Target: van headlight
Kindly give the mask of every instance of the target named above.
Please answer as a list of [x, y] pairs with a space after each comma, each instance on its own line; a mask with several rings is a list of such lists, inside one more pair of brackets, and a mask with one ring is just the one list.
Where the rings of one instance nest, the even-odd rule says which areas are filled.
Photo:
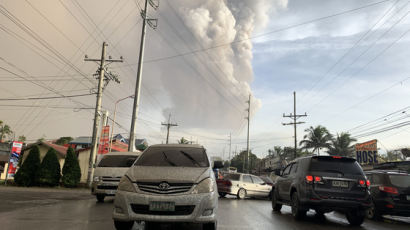
[[95, 176], [93, 179], [94, 182], [98, 182], [102, 179], [98, 176]]
[[135, 192], [135, 189], [133, 184], [130, 179], [126, 176], [123, 176], [120, 181], [118, 186], [118, 190], [120, 191]]
[[203, 180], [200, 183], [195, 186], [192, 192], [193, 194], [208, 193], [213, 192], [214, 190], [214, 182], [211, 178], [207, 178]]

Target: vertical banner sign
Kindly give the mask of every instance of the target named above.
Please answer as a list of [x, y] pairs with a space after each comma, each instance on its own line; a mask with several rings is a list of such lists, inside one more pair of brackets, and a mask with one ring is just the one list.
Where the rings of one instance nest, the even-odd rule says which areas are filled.
[[13, 178], [17, 168], [23, 143], [21, 142], [14, 141], [12, 144], [12, 148], [10, 157], [9, 161], [8, 170], [8, 178]]
[[109, 134], [110, 126], [104, 126], [101, 133], [99, 148], [98, 150], [98, 154], [104, 154], [108, 153], [109, 147]]
[[362, 143], [359, 143], [355, 145], [356, 151], [356, 160], [361, 164], [376, 164], [378, 163], [377, 154], [378, 156], [377, 149], [377, 140], [373, 140]]

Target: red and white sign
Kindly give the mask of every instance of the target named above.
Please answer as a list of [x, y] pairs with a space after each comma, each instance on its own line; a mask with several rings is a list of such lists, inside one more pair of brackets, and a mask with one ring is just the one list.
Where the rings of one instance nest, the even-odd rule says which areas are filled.
[[104, 126], [101, 133], [100, 141], [99, 145], [98, 154], [104, 154], [108, 153], [109, 149], [109, 132], [110, 126]]
[[17, 168], [20, 156], [20, 154], [22, 149], [23, 143], [21, 142], [14, 141], [12, 144], [12, 148], [10, 157], [9, 161], [8, 170], [8, 178], [13, 178]]

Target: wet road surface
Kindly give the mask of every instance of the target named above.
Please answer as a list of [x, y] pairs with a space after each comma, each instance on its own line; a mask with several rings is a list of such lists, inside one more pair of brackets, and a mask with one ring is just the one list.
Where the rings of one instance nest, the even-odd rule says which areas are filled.
[[[20, 188], [12, 189], [0, 187], [0, 229], [9, 230], [35, 229], [50, 230], [74, 229], [95, 230], [114, 229], [111, 215], [113, 204], [113, 198], [106, 198], [105, 203], [97, 203], [94, 197], [89, 194], [88, 190], [62, 190], [56, 192], [51, 189], [26, 189]], [[326, 214], [326, 219], [322, 220], [316, 217], [314, 211], [310, 211], [305, 219], [296, 221], [292, 218], [289, 207], [284, 206], [280, 214], [272, 212], [270, 202], [266, 200], [256, 200], [252, 199], [238, 200], [233, 197], [219, 199], [218, 224], [218, 229], [253, 229], [257, 230], [268, 229], [293, 229], [313, 230], [330, 229], [378, 229], [383, 230], [410, 229], [410, 218], [402, 218], [403, 221], [386, 220], [382, 222], [377, 222], [368, 220], [360, 227], [350, 227], [344, 216], [337, 213]], [[200, 225], [181, 224], [177, 225], [157, 225], [155, 229], [201, 229]], [[135, 224], [133, 229], [143, 229], [143, 225]]]

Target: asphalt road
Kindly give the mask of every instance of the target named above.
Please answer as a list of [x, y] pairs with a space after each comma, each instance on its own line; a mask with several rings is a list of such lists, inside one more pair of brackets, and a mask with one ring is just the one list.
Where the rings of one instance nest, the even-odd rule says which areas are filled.
[[[103, 203], [97, 203], [94, 197], [90, 195], [88, 190], [80, 189], [75, 190], [31, 188], [13, 188], [0, 186], [0, 229], [7, 230], [37, 229], [46, 230], [80, 229], [89, 230], [97, 230], [114, 229], [111, 214], [114, 199], [109, 198]], [[253, 229], [257, 230], [268, 229], [290, 229], [294, 230], [301, 229], [305, 230], [336, 229], [376, 229], [385, 230], [410, 229], [410, 218], [389, 218], [378, 222], [367, 220], [361, 227], [351, 228], [344, 216], [337, 213], [326, 214], [326, 220], [321, 220], [315, 217], [314, 211], [310, 211], [305, 219], [300, 221], [294, 221], [290, 213], [290, 207], [284, 206], [280, 214], [272, 212], [270, 202], [266, 200], [256, 200], [252, 199], [238, 200], [233, 197], [219, 199], [218, 224], [218, 229]], [[202, 229], [199, 225], [178, 224], [180, 225], [160, 225], [155, 229]], [[143, 225], [134, 224], [134, 229], [143, 229]]]

